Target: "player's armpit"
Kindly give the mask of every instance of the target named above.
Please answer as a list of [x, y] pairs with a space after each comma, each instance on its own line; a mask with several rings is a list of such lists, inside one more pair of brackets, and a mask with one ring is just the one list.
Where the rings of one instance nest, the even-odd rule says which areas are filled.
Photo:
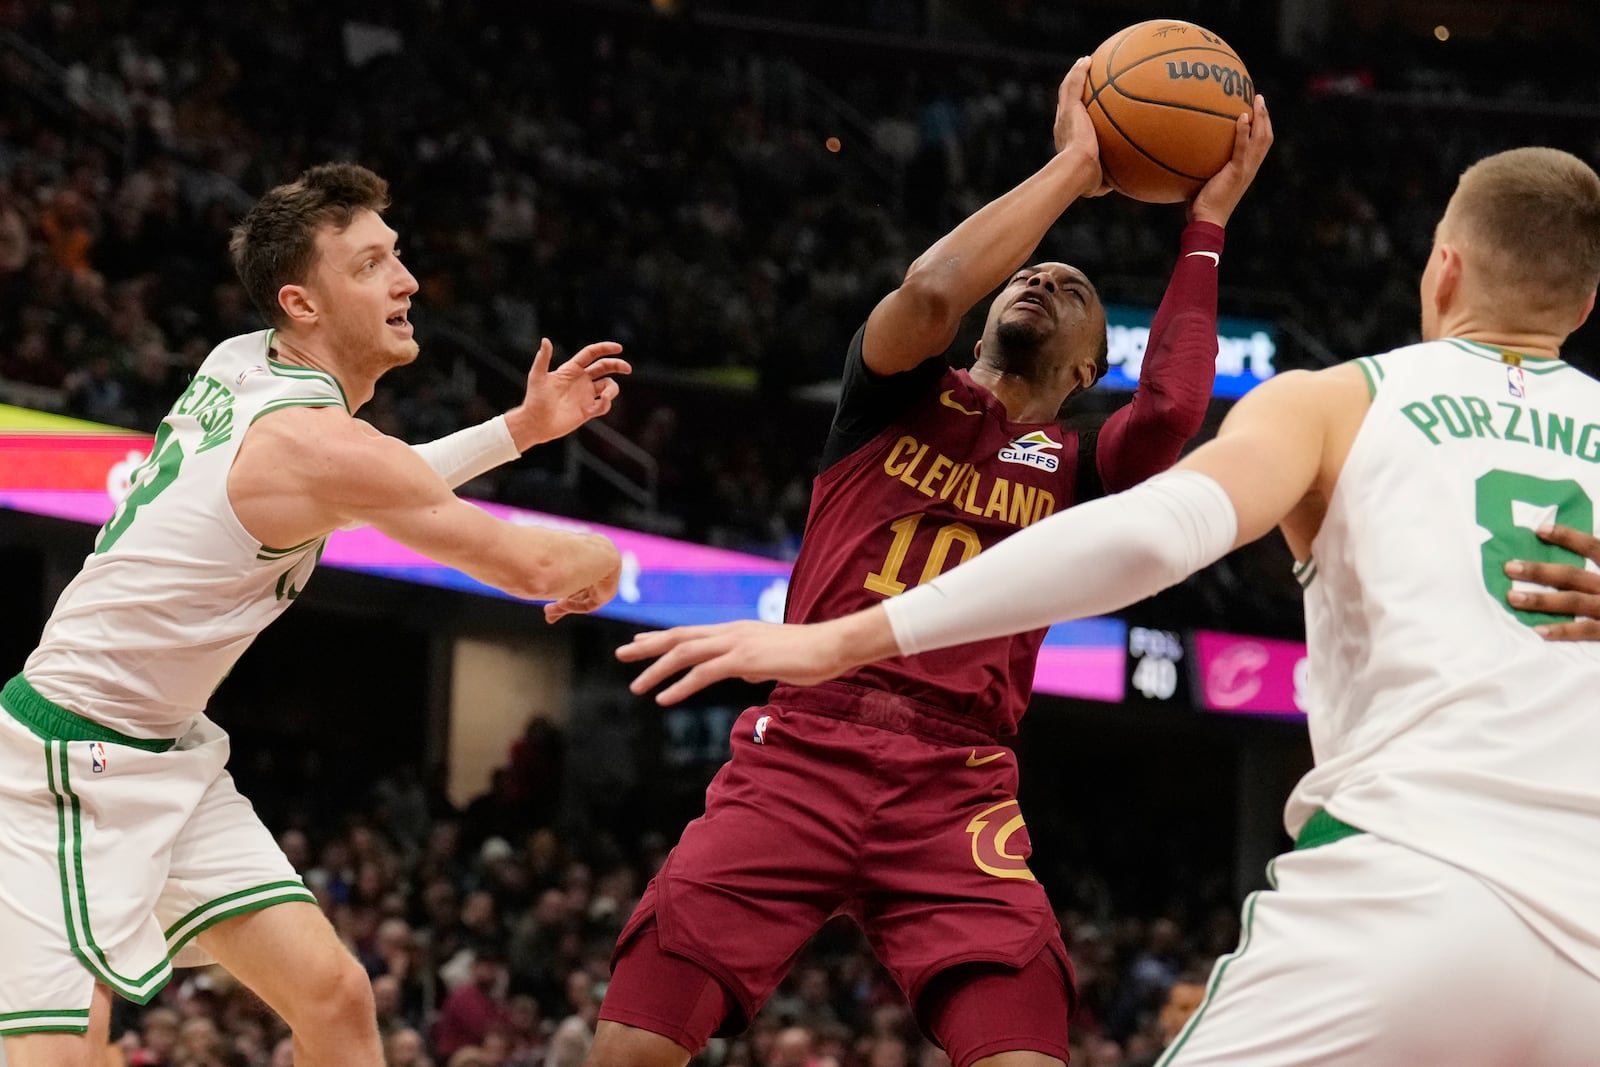
[[246, 430], [228, 477], [227, 490], [231, 506], [246, 531], [264, 545], [284, 547], [306, 543], [348, 523], [327, 502], [306, 491], [315, 473], [326, 465], [325, 453], [338, 450], [356, 434], [378, 432], [351, 417], [342, 407], [330, 406], [290, 406], [258, 417]]
[[1322, 377], [1329, 372], [1287, 372], [1263, 383], [1239, 401], [1225, 419], [1216, 437], [1183, 459], [1175, 468], [1203, 472], [1220, 484], [1234, 505], [1238, 518], [1236, 546], [1255, 541], [1283, 521], [1317, 484], [1321, 475], [1331, 413], [1337, 402], [1335, 394], [1342, 383]]

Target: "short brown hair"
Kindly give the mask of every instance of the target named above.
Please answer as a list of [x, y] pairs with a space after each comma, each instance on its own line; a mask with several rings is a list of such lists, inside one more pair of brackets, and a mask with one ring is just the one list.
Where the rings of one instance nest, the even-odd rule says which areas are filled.
[[1585, 302], [1600, 284], [1600, 176], [1580, 158], [1557, 149], [1533, 147], [1502, 152], [1479, 161], [1463, 173], [1445, 214], [1445, 225], [1468, 247], [1470, 256], [1483, 268], [1493, 272], [1494, 285], [1513, 290], [1518, 301], [1531, 311], [1554, 310]]
[[316, 233], [326, 225], [342, 232], [360, 209], [381, 213], [389, 204], [387, 182], [367, 168], [351, 163], [331, 163], [310, 168], [292, 182], [272, 188], [256, 203], [232, 232], [229, 249], [234, 268], [254, 305], [270, 326], [281, 326], [286, 318], [277, 300], [282, 286], [303, 282], [311, 269], [316, 249]]

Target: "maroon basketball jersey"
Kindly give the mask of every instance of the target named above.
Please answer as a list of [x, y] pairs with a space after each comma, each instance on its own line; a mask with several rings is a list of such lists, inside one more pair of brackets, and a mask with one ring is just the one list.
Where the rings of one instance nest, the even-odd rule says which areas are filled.
[[[1003, 405], [961, 370], [949, 369], [932, 379], [886, 429], [827, 468], [814, 481], [809, 515], [788, 593], [786, 622], [829, 620], [869, 606], [939, 575], [1012, 533], [1074, 503], [1080, 440], [1054, 423], [1027, 424], [1009, 421]], [[1014, 734], [1031, 694], [1036, 657], [1044, 635], [1043, 630], [879, 662], [846, 674], [838, 681], [902, 696], [941, 710], [995, 737]], [[1069, 580], [1069, 576], [1040, 574], [1040, 581]], [[859, 333], [850, 356], [859, 360]]]

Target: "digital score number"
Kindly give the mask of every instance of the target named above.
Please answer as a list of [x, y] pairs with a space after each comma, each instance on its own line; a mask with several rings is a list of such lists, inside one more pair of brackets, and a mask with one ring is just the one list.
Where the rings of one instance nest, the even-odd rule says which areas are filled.
[[1174, 631], [1136, 626], [1130, 626], [1128, 632], [1128, 686], [1130, 693], [1136, 693], [1147, 700], [1164, 702], [1173, 700], [1178, 694], [1184, 650], [1180, 634]]

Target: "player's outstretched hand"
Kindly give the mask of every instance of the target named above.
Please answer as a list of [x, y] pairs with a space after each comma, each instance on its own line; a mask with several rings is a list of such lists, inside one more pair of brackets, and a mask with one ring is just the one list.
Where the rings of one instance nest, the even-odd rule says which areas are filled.
[[[1093, 123], [1083, 102], [1083, 94], [1090, 62], [1090, 57], [1082, 57], [1074, 63], [1059, 86], [1057, 107], [1053, 127], [1054, 144], [1057, 152], [1075, 151], [1099, 167], [1099, 144]], [[1097, 196], [1110, 192], [1112, 187], [1101, 177], [1095, 189], [1084, 195]]]
[[[1517, 609], [1555, 615], [1574, 615], [1574, 622], [1540, 626], [1535, 629], [1549, 641], [1600, 641], [1600, 575], [1579, 566], [1511, 560], [1505, 567], [1506, 574], [1516, 579], [1551, 587], [1550, 591], [1526, 592], [1512, 590], [1508, 595], [1508, 602]], [[1567, 549], [1600, 565], [1600, 538], [1560, 525], [1539, 527], [1537, 534], [1544, 541]]]
[[617, 357], [623, 347], [616, 342], [604, 341], [587, 345], [553, 372], [550, 368], [553, 350], [550, 339], [543, 338], [528, 376], [526, 394], [521, 404], [507, 412], [506, 419], [517, 447], [524, 451], [533, 446], [566, 435], [590, 419], [606, 414], [620, 391], [614, 376], [631, 372], [631, 364]]
[[617, 592], [621, 571], [558, 601], [547, 603], [543, 609], [547, 623], [554, 623], [567, 615], [591, 613], [609, 602]]
[[1264, 97], [1258, 94], [1254, 99], [1251, 110], [1240, 115], [1236, 121], [1234, 148], [1229, 162], [1200, 189], [1190, 204], [1189, 217], [1194, 220], [1207, 221], [1224, 227], [1258, 172], [1274, 138], [1271, 121]]
[[774, 680], [806, 686], [832, 678], [855, 664], [841, 654], [835, 625], [778, 625], [747, 620], [640, 633], [615, 653], [622, 662], [654, 661], [629, 684], [632, 692], [642, 695], [682, 670], [688, 672], [656, 696], [659, 705], [672, 705], [718, 681], [737, 677], [748, 682]]
[[588, 584], [545, 606], [544, 613], [548, 623], [554, 623], [569, 614], [589, 613], [607, 604], [618, 592], [623, 570], [623, 557], [615, 544], [607, 537], [597, 534], [566, 534], [574, 547], [564, 555], [569, 565], [580, 568], [572, 574], [571, 581], [588, 581]]

